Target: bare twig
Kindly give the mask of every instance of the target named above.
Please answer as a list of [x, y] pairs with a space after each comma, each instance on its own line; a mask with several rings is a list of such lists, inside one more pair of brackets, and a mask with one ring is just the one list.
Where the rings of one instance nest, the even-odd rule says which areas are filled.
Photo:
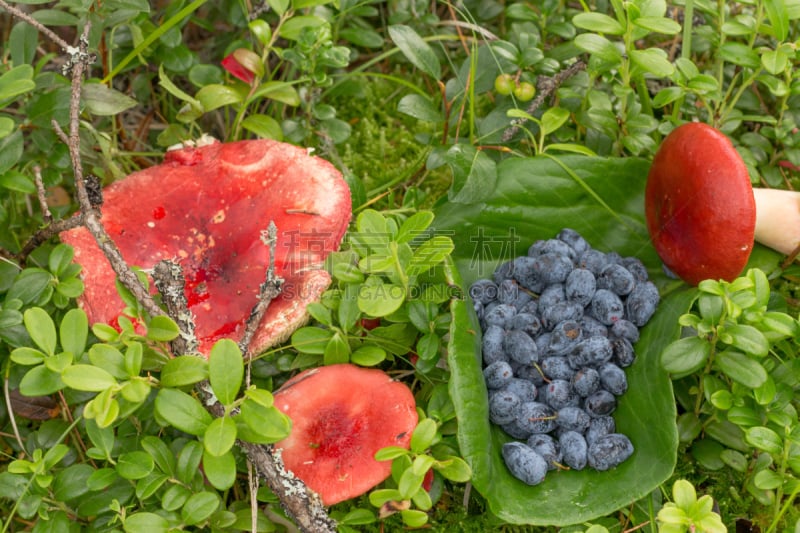
[[[544, 102], [549, 97], [557, 90], [564, 81], [586, 68], [587, 64], [580, 59], [575, 63], [551, 77], [540, 77], [537, 83], [537, 96], [531, 103], [525, 111], [531, 116]], [[519, 131], [520, 127], [526, 123], [526, 119], [520, 118], [512, 121], [511, 126], [504, 131], [502, 138], [502, 142], [507, 142]]]
[[46, 192], [41, 173], [41, 168], [37, 165], [33, 166], [34, 175], [34, 181], [41, 210], [42, 210], [43, 221], [48, 224], [52, 222], [52, 215], [49, 209], [46, 197]]
[[92, 57], [88, 52], [88, 33], [91, 25], [87, 23], [81, 36], [78, 50], [70, 49], [71, 56], [68, 62], [72, 70], [69, 131], [68, 136], [56, 121], [52, 122], [53, 127], [60, 139], [67, 145], [71, 158], [78, 201], [85, 225], [110, 263], [112, 268], [123, 285], [128, 288], [151, 316], [157, 316], [165, 314], [156, 304], [137, 276], [127, 264], [116, 245], [106, 231], [100, 220], [100, 215], [88, 193], [82, 170], [79, 129], [80, 125], [80, 101], [83, 73]]
[[71, 48], [71, 46], [54, 32], [36, 20], [31, 16], [25, 12], [9, 4], [3, 0], [0, 0], [0, 7], [1, 7], [15, 17], [29, 24], [45, 35], [64, 50], [68, 52]]
[[280, 294], [282, 285], [284, 280], [275, 274], [275, 261], [277, 241], [277, 228], [273, 221], [270, 221], [267, 230], [262, 233], [262, 242], [270, 248], [270, 255], [269, 264], [266, 271], [266, 279], [260, 286], [259, 297], [248, 318], [245, 331], [239, 343], [240, 348], [243, 354], [249, 359], [249, 347], [257, 329], [272, 300]]
[[35, 233], [25, 244], [20, 252], [14, 255], [14, 259], [23, 264], [28, 256], [38, 247], [46, 241], [64, 231], [85, 225], [84, 224], [84, 218], [83, 214], [79, 213], [67, 219], [59, 220], [53, 222]]
[[172, 354], [184, 354], [197, 353], [199, 344], [195, 332], [194, 318], [188, 307], [188, 302], [185, 295], [185, 279], [181, 266], [175, 262], [163, 259], [154, 266], [152, 275], [156, 288], [162, 296], [168, 315], [175, 320], [181, 333], [171, 344]]

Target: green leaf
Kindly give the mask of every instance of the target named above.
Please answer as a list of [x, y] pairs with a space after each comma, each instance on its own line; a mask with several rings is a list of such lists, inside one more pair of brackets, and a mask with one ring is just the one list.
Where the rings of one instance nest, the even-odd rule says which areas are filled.
[[203, 470], [206, 477], [214, 488], [221, 491], [227, 490], [232, 487], [236, 479], [236, 460], [231, 450], [219, 456], [214, 456], [205, 450], [203, 456]]
[[641, 50], [631, 50], [630, 55], [632, 62], [646, 72], [659, 77], [670, 77], [674, 72], [674, 66], [670, 63], [664, 50], [657, 48], [649, 48]]
[[457, 483], [467, 483], [472, 477], [472, 471], [470, 467], [461, 457], [451, 456], [442, 461], [440, 461], [433, 467], [446, 478]]
[[175, 468], [176, 464], [174, 455], [163, 441], [154, 435], [145, 435], [140, 442], [141, 447], [153, 458], [155, 463], [161, 471], [171, 476], [175, 476]]
[[57, 341], [56, 330], [55, 325], [49, 314], [43, 309], [38, 307], [34, 307], [26, 310], [23, 316], [25, 327], [34, 343], [46, 354], [50, 356], [54, 355]]
[[264, 97], [295, 107], [300, 104], [300, 97], [296, 89], [289, 82], [274, 81], [270, 81], [260, 85], [254, 94], [254, 97]]
[[618, 63], [621, 59], [621, 54], [618, 48], [610, 41], [606, 38], [596, 34], [586, 33], [575, 37], [574, 42], [575, 46], [584, 51], [604, 61], [612, 63]]
[[430, 76], [435, 80], [441, 79], [441, 65], [434, 51], [419, 35], [415, 30], [408, 26], [402, 25], [391, 25], [387, 28], [391, 39], [409, 61], [416, 67], [426, 74]]
[[653, 32], [669, 35], [675, 35], [681, 31], [681, 25], [674, 20], [664, 17], [653, 17], [645, 16], [643, 17], [638, 17], [633, 21], [635, 25], [650, 31]]
[[[188, 440], [178, 454], [176, 465], [176, 473], [178, 480], [187, 485], [192, 484], [193, 480], [198, 477], [198, 471], [204, 452], [204, 447], [198, 440]], [[183, 505], [188, 494], [182, 498], [178, 506]]]
[[350, 356], [350, 361], [355, 364], [362, 366], [374, 366], [379, 364], [385, 360], [387, 355], [386, 351], [377, 346], [371, 345], [365, 345], [355, 350]]
[[438, 123], [443, 121], [443, 116], [441, 111], [433, 105], [429, 98], [419, 94], [413, 93], [405, 96], [399, 101], [397, 109], [400, 113], [406, 114], [419, 120]]
[[[486, 499], [489, 511], [500, 519], [513, 524], [564, 526], [583, 522], [605, 515], [649, 494], [672, 475], [677, 455], [677, 428], [662, 421], [676, 419], [676, 406], [669, 375], [660, 367], [660, 354], [668, 344], [681, 336], [677, 318], [687, 312], [698, 292], [692, 290], [675, 290], [661, 301], [657, 313], [641, 331], [636, 362], [626, 369], [629, 385], [614, 414], [618, 429], [630, 437], [637, 452], [617, 468], [605, 472], [563, 471], [537, 486], [529, 486], [513, 477], [507, 470], [499, 450], [511, 438], [488, 421], [488, 398], [481, 372], [479, 323], [468, 301], [454, 300], [450, 302], [451, 322], [448, 347], [449, 389], [458, 421], [458, 443], [463, 458], [472, 470], [471, 484]], [[640, 258], [658, 283], [669, 283], [661, 272], [661, 262], [651, 244], [644, 220], [644, 190], [650, 162], [633, 158], [599, 158], [565, 155], [559, 162], [545, 157], [507, 159], [499, 164], [496, 190], [484, 201], [467, 205], [443, 204], [435, 210], [434, 230], [453, 236], [455, 247], [452, 256], [464, 282], [453, 271], [448, 282], [467, 287], [479, 278], [490, 277], [497, 265], [525, 253], [533, 240], [553, 238], [566, 224], [583, 235], [593, 247]], [[580, 492], [582, 506], [564, 506]]]
[[774, 431], [766, 427], [760, 426], [756, 426], [747, 429], [745, 432], [745, 441], [749, 444], [772, 455], [777, 458], [783, 453], [783, 442], [779, 435]]
[[0, 76], [0, 102], [8, 100], [9, 101], [19, 96], [30, 92], [34, 90], [36, 85], [33, 80], [34, 70], [32, 66], [27, 64], [23, 64], [12, 68]]
[[775, 75], [782, 73], [786, 68], [789, 63], [789, 55], [785, 52], [783, 48], [779, 48], [776, 50], [769, 50], [761, 54], [761, 63], [766, 71]]
[[358, 308], [365, 314], [372, 317], [380, 317], [388, 315], [398, 310], [405, 300], [406, 292], [404, 288], [398, 285], [379, 282], [368, 285], [363, 285], [358, 293]]
[[91, 365], [82, 364], [78, 364], [67, 367], [60, 375], [65, 385], [71, 388], [82, 391], [99, 392], [110, 388], [116, 385], [117, 381], [112, 374], [102, 368]]
[[399, 243], [406, 243], [418, 238], [425, 232], [434, 220], [434, 214], [430, 211], [418, 211], [406, 219], [399, 228], [396, 236], [395, 241]]
[[280, 28], [279, 32], [282, 37], [289, 40], [298, 40], [302, 31], [306, 28], [317, 28], [329, 24], [326, 20], [320, 17], [312, 15], [296, 15], [286, 20], [286, 21]]
[[121, 454], [117, 459], [115, 467], [117, 472], [123, 479], [136, 480], [144, 478], [153, 471], [155, 464], [153, 458], [146, 452], [138, 450]]
[[424, 453], [433, 444], [437, 431], [437, 425], [435, 421], [429, 417], [419, 422], [417, 426], [413, 431], [410, 443], [410, 448], [412, 452], [417, 454]]
[[623, 26], [616, 19], [604, 14], [603, 13], [579, 13], [573, 17], [572, 22], [576, 27], [600, 33], [614, 35], [622, 35], [625, 31]]
[[84, 83], [81, 92], [81, 98], [87, 109], [90, 113], [100, 116], [112, 116], [123, 112], [137, 105], [136, 100], [112, 88], [100, 83]]
[[666, 346], [660, 357], [661, 364], [665, 371], [673, 374], [673, 377], [681, 377], [698, 371], [705, 365], [711, 353], [711, 344], [703, 338], [694, 336], [681, 339], [673, 342]]
[[37, 349], [26, 347], [21, 347], [13, 350], [10, 355], [12, 361], [17, 364], [26, 366], [42, 364], [47, 356], [47, 355]]
[[718, 53], [721, 58], [726, 61], [733, 64], [755, 69], [759, 68], [761, 63], [759, 56], [753, 49], [742, 43], [730, 41], [725, 43], [719, 48]]
[[159, 391], [155, 401], [155, 408], [157, 415], [176, 428], [192, 435], [201, 436], [212, 421], [212, 417], [203, 407], [197, 399], [177, 389], [164, 388]]
[[209, 84], [204, 86], [195, 94], [195, 98], [200, 102], [204, 111], [208, 112], [227, 105], [236, 104], [242, 102], [242, 97], [240, 93], [231, 87], [219, 84]]
[[216, 418], [208, 425], [205, 431], [203, 439], [205, 450], [208, 454], [218, 457], [229, 452], [235, 442], [237, 434], [236, 423], [228, 416]]
[[147, 325], [147, 338], [151, 340], [166, 342], [173, 340], [180, 334], [180, 330], [174, 320], [165, 315], [159, 315], [151, 318]]
[[731, 344], [746, 353], [758, 357], [762, 357], [766, 356], [769, 350], [769, 344], [763, 333], [754, 327], [743, 324], [735, 324], [725, 327], [725, 332], [731, 336], [732, 340]]
[[453, 182], [448, 192], [448, 199], [454, 203], [472, 203], [480, 201], [488, 197], [493, 193], [497, 179], [496, 163], [483, 151], [477, 150], [474, 146], [461, 143], [453, 146], [447, 151], [444, 157], [453, 174]]
[[279, 15], [283, 15], [289, 7], [292, 2], [289, 0], [266, 0], [267, 5]]
[[289, 433], [291, 429], [291, 420], [275, 407], [266, 407], [252, 400], [248, 399], [242, 403], [239, 417], [246, 425], [249, 433], [242, 433], [240, 427], [240, 437], [244, 440], [251, 442], [262, 443], [269, 443], [276, 442], [286, 437]]
[[764, 5], [766, 9], [767, 15], [772, 26], [772, 33], [778, 41], [783, 41], [787, 38], [789, 30], [789, 16], [785, 0], [765, 0]]
[[257, 135], [262, 138], [280, 141], [283, 139], [283, 133], [280, 124], [273, 118], [267, 115], [255, 113], [247, 116], [242, 122], [243, 128]]
[[293, 333], [291, 339], [291, 346], [302, 353], [312, 354], [316, 354], [320, 355], [324, 353], [325, 348], [333, 335], [332, 331], [312, 326], [310, 326], [300, 328]]
[[236, 399], [241, 387], [244, 374], [244, 364], [241, 352], [237, 344], [229, 339], [222, 339], [214, 344], [209, 355], [208, 367], [210, 384], [218, 400], [224, 405], [231, 405]]
[[193, 493], [183, 506], [181, 510], [181, 517], [184, 523], [188, 525], [197, 525], [208, 519], [217, 509], [219, 505], [219, 496], [215, 493], [207, 491]]
[[731, 350], [727, 350], [717, 354], [715, 358], [715, 364], [725, 375], [747, 387], [754, 389], [762, 385], [767, 380], [767, 373], [763, 366], [758, 362], [744, 354]]
[[88, 335], [88, 321], [86, 313], [80, 309], [76, 308], [68, 311], [64, 316], [59, 327], [61, 345], [64, 350], [72, 353], [75, 357], [79, 357], [84, 352]]
[[541, 127], [545, 135], [549, 134], [559, 129], [570, 117], [570, 112], [566, 109], [559, 107], [553, 107], [546, 110], [541, 117]]
[[125, 367], [125, 358], [123, 354], [112, 345], [99, 343], [93, 345], [89, 350], [89, 359], [94, 366], [104, 369], [114, 377], [121, 380], [130, 377]]
[[199, 382], [208, 378], [209, 373], [207, 359], [193, 355], [182, 355], [169, 360], [162, 369], [160, 379], [161, 387], [181, 387]]
[[123, 528], [126, 533], [165, 533], [169, 531], [169, 524], [168, 520], [160, 515], [148, 512], [139, 512], [128, 515], [125, 519]]
[[350, 346], [346, 339], [338, 332], [336, 332], [326, 346], [323, 355], [323, 364], [328, 365], [344, 363], [349, 362], [349, 356], [351, 352]]

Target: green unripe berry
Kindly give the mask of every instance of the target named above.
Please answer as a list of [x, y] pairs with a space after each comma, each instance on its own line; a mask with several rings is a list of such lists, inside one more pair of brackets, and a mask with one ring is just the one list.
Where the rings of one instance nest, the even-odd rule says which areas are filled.
[[494, 85], [495, 89], [498, 94], [506, 96], [511, 94], [515, 88], [515, 84], [514, 79], [510, 74], [499, 74], [495, 80]]
[[522, 82], [514, 88], [513, 92], [516, 99], [522, 102], [525, 102], [530, 100], [534, 97], [536, 90], [533, 84], [526, 82]]

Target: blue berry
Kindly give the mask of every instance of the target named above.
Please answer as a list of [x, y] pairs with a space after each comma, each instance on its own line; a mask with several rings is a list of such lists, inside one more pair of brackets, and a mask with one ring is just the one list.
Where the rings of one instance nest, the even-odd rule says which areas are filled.
[[585, 251], [578, 259], [577, 266], [588, 270], [597, 276], [600, 272], [608, 263], [608, 262], [604, 253], [590, 248]]
[[534, 340], [526, 333], [520, 330], [509, 330], [505, 336], [504, 345], [505, 352], [512, 360], [524, 365], [530, 365], [539, 361], [538, 349]]
[[559, 436], [559, 446], [562, 456], [562, 460], [566, 465], [575, 470], [582, 470], [586, 465], [588, 461], [588, 446], [586, 441], [581, 433], [574, 431], [566, 431]]
[[579, 323], [573, 320], [566, 320], [558, 323], [550, 333], [549, 341], [546, 353], [552, 355], [564, 355], [572, 351], [580, 342], [582, 338], [582, 333]]
[[597, 277], [597, 288], [602, 289], [606, 289], [620, 296], [628, 295], [633, 289], [636, 284], [636, 281], [632, 273], [623, 266], [617, 263], [606, 266]]
[[518, 314], [530, 314], [538, 316], [538, 305], [537, 300], [533, 299], [527, 302], [519, 309]]
[[532, 402], [536, 401], [538, 396], [537, 386], [531, 380], [515, 377], [508, 382], [506, 384], [501, 390], [515, 395], [520, 399], [521, 403]]
[[545, 329], [553, 329], [558, 323], [566, 321], [579, 321], [583, 316], [585, 308], [576, 302], [564, 301], [543, 309], [540, 304], [541, 321]]
[[556, 238], [568, 244], [575, 252], [578, 257], [591, 247], [589, 244], [584, 238], [584, 237], [574, 230], [569, 228], [564, 228], [558, 233]]
[[533, 339], [541, 332], [542, 328], [539, 318], [534, 314], [526, 312], [520, 312], [512, 318], [510, 325], [510, 329], [523, 331]]
[[613, 355], [613, 348], [612, 343], [607, 337], [597, 336], [593, 336], [582, 340], [578, 343], [568, 357], [568, 361], [573, 368], [578, 369], [587, 366], [598, 366], [610, 360]]
[[575, 372], [575, 371], [569, 364], [566, 358], [562, 356], [550, 356], [541, 361], [540, 366], [545, 376], [550, 379], [555, 379], [570, 380]]
[[566, 297], [564, 288], [564, 284], [559, 283], [550, 285], [544, 288], [539, 297], [538, 304], [538, 309], [543, 310], [552, 306], [558, 303], [566, 301]]
[[513, 277], [523, 287], [535, 293], [540, 293], [544, 286], [543, 281], [538, 277], [538, 273], [535, 268], [536, 259], [524, 255], [513, 260]]
[[626, 391], [628, 386], [626, 376], [624, 371], [614, 363], [608, 362], [599, 367], [598, 371], [602, 387], [616, 396], [620, 396]]
[[599, 389], [599, 390], [587, 397], [584, 402], [584, 408], [592, 417], [607, 415], [611, 414], [616, 409], [616, 400], [613, 394], [603, 389]]
[[515, 265], [513, 260], [502, 263], [496, 268], [492, 275], [492, 279], [495, 284], [500, 284], [503, 280], [512, 278], [514, 270]]
[[515, 412], [522, 403], [520, 397], [507, 389], [489, 391], [489, 408], [490, 420], [494, 423], [500, 425], [506, 424], [512, 422], [515, 417]]
[[501, 282], [498, 287], [498, 294], [497, 298], [500, 303], [512, 305], [519, 310], [528, 302], [534, 298], [529, 293], [521, 289], [518, 282], [512, 279], [508, 279]]
[[527, 254], [530, 257], [535, 257], [544, 253], [543, 250], [546, 243], [545, 239], [539, 239], [541, 240], [534, 241], [528, 249]]
[[562, 458], [558, 445], [554, 438], [547, 434], [534, 434], [527, 440], [526, 444], [545, 459], [548, 465], [548, 470], [553, 470], [557, 468]]
[[591, 418], [589, 414], [585, 412], [582, 408], [574, 406], [565, 406], [558, 410], [557, 413], [556, 424], [562, 429], [568, 431], [575, 431], [582, 433], [588, 429], [590, 424]]
[[473, 308], [477, 317], [481, 322], [483, 321], [484, 311], [484, 304], [478, 301], [473, 301]]
[[627, 339], [621, 338], [617, 338], [612, 341], [613, 355], [613, 361], [620, 367], [625, 368], [631, 365], [635, 359], [635, 353], [631, 344]]
[[482, 354], [484, 365], [487, 366], [497, 361], [507, 361], [507, 357], [503, 347], [504, 343], [505, 333], [501, 327], [494, 325], [490, 325], [485, 330], [482, 337]]
[[506, 361], [497, 361], [485, 367], [483, 373], [486, 384], [489, 389], [500, 389], [510, 381], [513, 376], [513, 372], [511, 366]]
[[568, 276], [564, 285], [564, 292], [567, 299], [578, 303], [583, 306], [588, 305], [591, 301], [597, 287], [596, 279], [593, 273], [587, 269], [579, 268], [575, 268]]
[[594, 336], [601, 336], [605, 337], [608, 336], [608, 327], [601, 323], [593, 317], [585, 314], [581, 319], [580, 322], [584, 338], [588, 338]]
[[605, 415], [603, 416], [593, 417], [590, 422], [589, 427], [585, 433], [586, 440], [589, 445], [593, 444], [598, 438], [615, 432], [616, 430], [615, 420], [611, 416]]
[[633, 257], [624, 257], [622, 260], [622, 265], [631, 272], [637, 282], [644, 282], [648, 280], [649, 276], [647, 269], [640, 259]]
[[489, 309], [487, 309], [484, 315], [484, 322], [488, 325], [495, 325], [505, 329], [510, 323], [511, 320], [516, 313], [516, 309], [514, 306], [506, 304], [498, 304]]
[[549, 406], [540, 402], [527, 402], [522, 404], [517, 413], [516, 423], [524, 430], [528, 431], [528, 436], [535, 433], [548, 433], [554, 430], [556, 426], [555, 420], [556, 416], [555, 411]]
[[505, 463], [512, 475], [529, 485], [536, 485], [542, 482], [546, 475], [548, 468], [547, 463], [543, 457], [538, 454], [530, 447], [520, 442], [508, 442], [503, 445], [502, 450], [502, 455]]
[[617, 433], [613, 433], [597, 438], [589, 447], [587, 455], [589, 465], [600, 471], [604, 471], [614, 467], [620, 464], [633, 454], [634, 449], [632, 443], [625, 435]]
[[498, 295], [498, 287], [492, 280], [486, 279], [480, 279], [472, 284], [469, 289], [469, 294], [472, 299], [485, 305], [497, 299]]
[[567, 256], [554, 253], [544, 253], [534, 258], [533, 266], [539, 280], [546, 285], [558, 283], [563, 283], [573, 268], [573, 263]]
[[543, 374], [537, 365], [523, 365], [516, 369], [515, 370], [515, 377], [517, 377], [530, 382], [533, 386], [538, 387], [544, 384], [545, 380]]
[[572, 389], [568, 380], [554, 379], [545, 385], [544, 389], [546, 392], [544, 400], [553, 410], [558, 410], [564, 407], [577, 405], [579, 401], [578, 397]]
[[623, 338], [627, 340], [632, 344], [637, 342], [639, 338], [639, 330], [637, 326], [631, 322], [625, 319], [621, 319], [612, 324], [610, 330], [610, 334], [612, 337]]
[[559, 239], [549, 239], [544, 242], [538, 255], [541, 255], [549, 253], [563, 256], [569, 258], [571, 262], [577, 258], [577, 254], [574, 248], [573, 248], [567, 243]]
[[589, 396], [600, 389], [600, 379], [598, 371], [591, 367], [585, 367], [576, 371], [571, 380], [572, 387], [579, 396], [584, 397]]
[[614, 293], [606, 289], [597, 289], [591, 301], [591, 315], [600, 322], [608, 326], [612, 325], [617, 320], [624, 318], [624, 306], [622, 300]]
[[628, 296], [626, 300], [626, 318], [638, 327], [644, 326], [654, 314], [659, 301], [660, 297], [657, 287], [653, 283], [649, 282], [639, 283]]

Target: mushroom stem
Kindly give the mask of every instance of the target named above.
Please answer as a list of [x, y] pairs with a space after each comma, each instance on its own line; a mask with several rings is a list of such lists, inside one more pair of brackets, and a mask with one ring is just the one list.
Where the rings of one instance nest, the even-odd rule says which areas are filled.
[[755, 240], [760, 243], [786, 255], [791, 255], [800, 244], [800, 192], [786, 190], [753, 188], [756, 206], [756, 217]]

